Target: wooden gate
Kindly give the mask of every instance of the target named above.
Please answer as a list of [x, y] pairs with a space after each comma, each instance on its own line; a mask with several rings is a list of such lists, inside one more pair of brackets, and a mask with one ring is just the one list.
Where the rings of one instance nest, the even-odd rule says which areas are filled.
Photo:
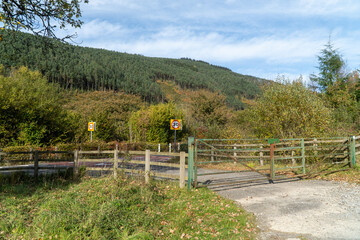
[[271, 183], [275, 180], [303, 177], [315, 174], [314, 169], [318, 170], [321, 165], [321, 169], [328, 169], [334, 166], [348, 167], [356, 165], [356, 154], [355, 147], [360, 146], [360, 144], [356, 145], [355, 141], [358, 137], [335, 138], [307, 139], [302, 138], [294, 139], [199, 139], [189, 138], [189, 153], [188, 186], [198, 187], [199, 186], [235, 184], [258, 181], [267, 181]]

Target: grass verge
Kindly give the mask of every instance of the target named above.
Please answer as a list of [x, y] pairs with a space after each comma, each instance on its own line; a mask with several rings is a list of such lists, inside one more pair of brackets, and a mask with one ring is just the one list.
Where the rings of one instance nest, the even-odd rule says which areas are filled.
[[339, 168], [337, 172], [335, 168], [335, 170], [333, 173], [329, 174], [327, 173], [321, 174], [315, 178], [318, 179], [319, 179], [331, 181], [336, 181], [347, 182], [351, 183], [360, 184], [360, 166], [358, 166], [351, 168], [344, 170], [346, 171], [341, 171], [339, 170], [343, 170]]
[[36, 184], [31, 183], [5, 184], [0, 185], [0, 239], [191, 239], [254, 239], [256, 232], [254, 217], [246, 212], [233, 202], [225, 199], [206, 189], [201, 189], [190, 191], [178, 188], [175, 183], [155, 181], [148, 185], [136, 180], [123, 177], [116, 179], [109, 178], [91, 179], [86, 178], [78, 182], [60, 181], [44, 182]]

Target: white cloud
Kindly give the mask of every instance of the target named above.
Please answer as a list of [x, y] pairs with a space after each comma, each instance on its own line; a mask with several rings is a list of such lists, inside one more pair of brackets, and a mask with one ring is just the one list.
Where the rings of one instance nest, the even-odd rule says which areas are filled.
[[84, 10], [84, 17], [88, 20], [78, 32], [79, 39], [87, 46], [157, 57], [168, 57], [172, 58], [187, 57], [207, 61], [235, 69], [264, 69], [259, 74], [272, 76], [283, 73], [291, 77], [298, 76], [302, 73], [309, 74], [316, 70], [316, 56], [327, 42], [330, 34], [336, 48], [340, 50], [351, 65], [348, 68], [354, 69], [358, 63], [360, 48], [358, 41], [360, 33], [357, 29], [360, 23], [360, 5], [358, 1], [342, 0], [302, 0], [292, 1], [276, 0], [272, 1], [260, 0], [235, 0], [218, 1], [212, 0], [184, 1], [144, 0], [135, 1], [125, 0], [91, 0]]
[[[250, 59], [267, 59], [267, 61], [281, 63], [298, 62], [305, 57], [313, 57], [314, 51], [318, 50], [320, 46], [324, 44], [323, 41], [313, 37], [313, 31], [305, 34], [296, 33], [286, 37], [278, 36], [264, 36], [247, 39], [236, 39], [224, 36], [216, 32], [198, 33], [185, 29], [169, 27], [162, 30], [148, 37], [144, 37], [131, 41], [112, 40], [105, 43], [98, 43], [94, 46], [99, 48], [99, 44], [103, 44], [107, 48], [114, 49], [120, 51], [143, 54], [149, 56], [178, 57], [188, 57], [212, 61], [221, 61], [226, 62]], [[110, 28], [109, 32], [116, 30], [119, 31], [114, 27], [104, 25]]]
[[112, 39], [116, 39], [116, 36], [123, 36], [130, 33], [130, 29], [122, 27], [121, 25], [116, 24], [112, 24], [107, 21], [98, 19], [95, 19], [91, 21], [84, 24], [81, 29], [78, 30], [78, 34], [81, 38], [82, 39], [87, 40], [85, 39], [103, 40], [103, 38], [105, 38], [109, 37]]

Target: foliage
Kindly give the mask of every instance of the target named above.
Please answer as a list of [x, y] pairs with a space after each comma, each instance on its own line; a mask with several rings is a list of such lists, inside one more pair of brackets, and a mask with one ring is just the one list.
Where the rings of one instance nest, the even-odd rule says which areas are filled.
[[48, 49], [40, 43], [42, 38], [21, 32], [15, 40], [5, 38], [0, 44], [0, 63], [7, 67], [16, 66], [27, 66], [31, 69], [37, 69], [46, 76], [49, 81], [59, 83], [64, 89], [98, 90], [115, 90], [138, 95], [148, 102], [153, 103], [168, 101], [165, 97], [158, 80], [170, 81], [184, 89], [205, 89], [225, 95], [227, 104], [237, 109], [242, 109], [245, 105], [241, 102], [241, 97], [253, 98], [261, 93], [259, 87], [265, 80], [235, 73], [229, 70], [209, 64], [205, 62], [188, 59], [175, 59], [153, 58], [98, 49], [80, 47], [54, 41], [54, 48]]
[[327, 92], [328, 88], [332, 86], [336, 83], [342, 83], [347, 79], [347, 75], [344, 69], [345, 67], [345, 63], [340, 54], [333, 46], [330, 40], [325, 46], [321, 53], [318, 57], [319, 66], [318, 67], [319, 71], [320, 71], [318, 76], [312, 74], [309, 79], [318, 86], [319, 90]]
[[154, 182], [150, 185], [144, 185], [140, 182], [125, 178], [114, 179], [108, 178], [83, 180], [79, 183], [59, 182], [47, 182], [36, 185], [32, 183], [25, 183], [14, 185], [0, 185], [0, 238], [9, 239], [183, 239], [253, 239], [256, 231], [253, 217], [232, 201], [224, 199], [208, 189], [201, 189], [193, 191], [178, 188], [175, 183], [163, 182]]
[[90, 121], [95, 121], [97, 125], [97, 129], [94, 133], [94, 139], [98, 139], [106, 141], [112, 141], [116, 140], [120, 141], [129, 140], [129, 127], [128, 122], [132, 113], [137, 111], [144, 105], [140, 97], [119, 92], [107, 91], [94, 91], [92, 92], [70, 92], [63, 95], [64, 108], [71, 111], [76, 115], [80, 116], [77, 122], [77, 127], [76, 142], [83, 142], [89, 140], [89, 134], [87, 130], [87, 123]]
[[[18, 30], [23, 29], [39, 35], [58, 39], [55, 34], [56, 28], [64, 29], [68, 25], [77, 28], [81, 26], [83, 22], [79, 19], [81, 15], [80, 5], [83, 0], [72, 0], [68, 1], [60, 0], [45, 1], [41, 0], [36, 1], [30, 0], [7, 0], [0, 3], [0, 23], [2, 23], [2, 29]], [[67, 36], [64, 38], [70, 38], [73, 36]], [[88, 3], [88, 0], [84, 0], [85, 3]], [[55, 22], [60, 25], [56, 26]]]
[[[132, 131], [134, 141], [146, 141], [158, 143], [165, 143], [170, 142], [173, 138], [174, 134], [174, 130], [170, 130], [170, 119], [183, 119], [183, 113], [175, 107], [174, 103], [170, 103], [164, 104], [162, 103], [157, 105], [153, 105], [149, 107], [145, 107], [140, 110], [136, 112], [131, 116], [129, 124], [130, 124]], [[183, 121], [183, 130], [176, 132], [180, 140], [183, 133], [186, 129]]]
[[191, 93], [189, 97], [189, 107], [186, 116], [187, 121], [191, 127], [191, 131], [194, 136], [201, 138], [220, 138], [222, 135], [222, 129], [228, 121], [230, 117], [230, 110], [226, 104], [226, 97], [223, 95], [205, 90], [198, 90]]
[[259, 137], [272, 138], [310, 137], [324, 134], [329, 128], [331, 121], [331, 112], [324, 104], [317, 94], [307, 89], [300, 80], [290, 82], [284, 79], [281, 83], [274, 83], [265, 88], [263, 94], [254, 106], [248, 109], [248, 120]]
[[55, 84], [48, 84], [46, 79], [37, 71], [29, 71], [26, 67], [22, 67], [17, 70], [12, 70], [9, 76], [0, 75], [0, 145], [19, 144], [32, 144], [36, 145], [49, 144], [64, 141], [71, 141], [73, 136], [72, 127], [72, 120], [68, 114], [64, 111], [59, 103], [59, 87]]
[[351, 74], [346, 73], [345, 66], [345, 62], [339, 52], [335, 50], [330, 41], [321, 52], [321, 54], [318, 58], [319, 66], [318, 68], [320, 71], [318, 76], [312, 75], [310, 78], [315, 85], [322, 91], [323, 97], [326, 101], [328, 106], [334, 109], [334, 128], [337, 134], [348, 134], [359, 130], [358, 124], [360, 120], [359, 88], [360, 84], [358, 72], [354, 70]]

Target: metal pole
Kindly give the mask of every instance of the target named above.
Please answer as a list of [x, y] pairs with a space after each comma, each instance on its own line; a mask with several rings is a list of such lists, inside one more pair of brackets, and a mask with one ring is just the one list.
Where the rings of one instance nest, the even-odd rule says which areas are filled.
[[193, 179], [193, 173], [194, 155], [194, 137], [189, 137], [188, 140], [188, 188], [190, 191]]
[[174, 143], [174, 153], [176, 153], [176, 131], [175, 129]]
[[301, 148], [302, 164], [302, 173], [304, 174], [306, 173], [305, 164], [305, 145], [303, 137], [301, 140]]
[[91, 143], [92, 141], [92, 131], [90, 131], [91, 135]]
[[270, 161], [271, 159], [270, 166], [270, 178], [273, 182], [275, 176], [275, 172], [274, 155], [275, 143], [271, 143], [273, 144], [270, 144]]
[[356, 166], [356, 147], [355, 136], [352, 136], [350, 140], [350, 155], [351, 157], [350, 162], [350, 166], [352, 167]]

